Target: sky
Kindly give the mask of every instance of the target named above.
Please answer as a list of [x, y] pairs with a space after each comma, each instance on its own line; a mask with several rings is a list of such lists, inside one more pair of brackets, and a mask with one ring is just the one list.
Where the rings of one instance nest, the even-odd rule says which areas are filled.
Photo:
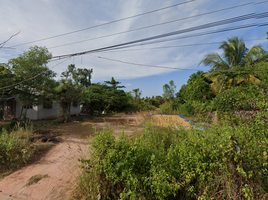
[[[17, 57], [31, 46], [45, 46], [55, 56], [92, 50], [177, 31], [183, 30], [218, 21], [252, 13], [258, 14], [267, 11], [268, 1], [235, 0], [145, 0], [65, 0], [0, 0], [0, 17], [1, 21], [0, 36], [0, 43], [7, 40], [12, 35], [21, 32], [6, 43], [5, 48], [0, 49], [0, 63], [7, 63], [9, 59]], [[65, 60], [55, 61], [48, 63], [49, 67], [58, 74], [57, 79], [59, 79], [61, 73], [66, 70], [69, 64], [74, 64], [78, 68], [84, 68], [93, 69], [92, 83], [108, 81], [112, 77], [126, 87], [125, 92], [137, 88], [141, 89], [143, 97], [163, 94], [163, 85], [174, 79], [178, 92], [182, 85], [187, 83], [189, 76], [199, 70], [206, 71], [210, 69], [199, 64], [207, 53], [216, 52], [222, 55], [222, 51], [218, 49], [220, 43], [230, 37], [238, 36], [243, 38], [248, 49], [257, 44], [261, 44], [267, 51], [267, 38], [268, 26], [258, 26], [215, 33], [220, 30], [252, 24], [259, 24], [268, 23], [268, 18], [254, 18], [228, 24], [190, 31], [159, 39], [151, 40], [144, 43], [138, 43], [134, 46], [126, 48], [72, 57]], [[167, 67], [168, 68], [151, 67], [153, 66]], [[109, 23], [117, 20], [117, 22]]]

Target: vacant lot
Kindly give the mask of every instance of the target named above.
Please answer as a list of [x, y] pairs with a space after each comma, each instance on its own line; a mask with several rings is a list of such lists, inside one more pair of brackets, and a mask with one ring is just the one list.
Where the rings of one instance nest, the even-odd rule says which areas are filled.
[[82, 154], [89, 155], [88, 150], [90, 146], [90, 141], [89, 136], [95, 136], [95, 130], [101, 130], [106, 127], [109, 127], [115, 130], [115, 134], [121, 133], [123, 129], [126, 134], [131, 135], [138, 129], [140, 129], [140, 124], [142, 120], [138, 115], [131, 115], [117, 114], [91, 119], [86, 116], [81, 116], [72, 118], [72, 122], [61, 124], [54, 124], [52, 120], [46, 120], [33, 122], [37, 132], [35, 137], [40, 138], [40, 141], [47, 142], [53, 142], [54, 146], [40, 158], [34, 162], [11, 174], [0, 180], [0, 199], [29, 199], [69, 199], [78, 177], [80, 170], [78, 166], [78, 160]]

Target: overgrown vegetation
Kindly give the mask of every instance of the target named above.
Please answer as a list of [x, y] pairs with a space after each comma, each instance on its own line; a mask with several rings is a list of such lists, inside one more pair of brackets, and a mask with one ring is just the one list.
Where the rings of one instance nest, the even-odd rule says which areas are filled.
[[206, 199], [264, 199], [268, 197], [268, 173], [267, 169], [268, 161], [267, 147], [268, 143], [267, 135], [260, 130], [257, 124], [233, 126], [224, 123], [211, 128], [207, 127], [205, 131], [201, 131], [196, 129], [184, 130], [162, 129], [146, 128], [142, 134], [133, 139], [123, 134], [116, 140], [110, 129], [99, 133], [97, 137], [92, 138], [92, 152], [90, 160], [84, 159], [81, 160], [84, 171], [83, 175], [78, 186], [77, 199], [94, 199], [99, 195], [104, 199], [195, 199], [199, 198]]
[[8, 132], [9, 131], [4, 128], [2, 129], [2, 133], [0, 133], [0, 174], [1, 174], [8, 171], [16, 169], [28, 162], [34, 155], [38, 150], [37, 146], [34, 146], [30, 140], [31, 130], [29, 126], [25, 127], [18, 126]]
[[[200, 62], [212, 68], [208, 73], [198, 72], [191, 75], [186, 85], [183, 85], [175, 97], [175, 86], [173, 81], [163, 86], [165, 100], [160, 103], [160, 112], [168, 114], [181, 114], [187, 116], [194, 116], [201, 120], [208, 119], [212, 112], [217, 120], [212, 126], [207, 127], [203, 130], [193, 129], [188, 130], [181, 128], [177, 130], [170, 128], [145, 128], [142, 134], [137, 135], [134, 139], [123, 134], [116, 140], [111, 130], [105, 130], [92, 139], [92, 150], [91, 159], [81, 159], [81, 166], [84, 170], [77, 188], [76, 199], [95, 199], [99, 197], [103, 199], [264, 199], [268, 198], [268, 112], [268, 102], [267, 83], [268, 77], [267, 54], [260, 46], [254, 46], [251, 50], [247, 49], [242, 39], [235, 37], [224, 41], [220, 47], [224, 53], [223, 57], [214, 52], [209, 54]], [[138, 106], [141, 102], [140, 91], [136, 88], [133, 99]], [[144, 102], [150, 102], [148, 97]], [[211, 124], [214, 119], [210, 118]]]

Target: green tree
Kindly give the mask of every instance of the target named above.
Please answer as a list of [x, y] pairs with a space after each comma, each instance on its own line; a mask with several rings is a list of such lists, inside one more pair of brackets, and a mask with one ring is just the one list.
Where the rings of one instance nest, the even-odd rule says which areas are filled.
[[208, 100], [212, 99], [213, 95], [213, 94], [210, 90], [210, 83], [212, 83], [206, 76], [205, 78], [205, 73], [202, 71], [198, 71], [197, 73], [193, 73], [190, 77], [187, 82], [187, 85], [183, 85], [180, 90], [176, 95], [177, 98], [179, 98], [179, 102], [183, 104], [184, 103], [195, 100], [203, 102], [206, 100]]
[[87, 111], [89, 110], [89, 109], [93, 111], [96, 110], [100, 112], [100, 113], [105, 110], [106, 112], [117, 111], [121, 111], [125, 109], [128, 102], [128, 98], [125, 92], [119, 88], [123, 88], [125, 86], [119, 86], [120, 82], [116, 81], [112, 76], [111, 81], [107, 81], [106, 80], [104, 84], [92, 84], [91, 86], [87, 88], [83, 91], [82, 100], [83, 106], [84, 104]]
[[11, 90], [10, 89], [10, 88], [3, 88], [5, 87], [14, 83], [14, 80], [15, 76], [7, 66], [6, 64], [0, 64], [0, 88], [2, 88], [4, 89], [0, 89], [0, 99], [4, 97], [5, 93], [6, 93]]
[[[25, 52], [18, 57], [12, 59], [8, 61], [9, 70], [15, 75], [14, 80], [15, 83], [18, 83], [12, 90], [13, 95], [18, 95], [18, 98], [22, 105], [21, 115], [25, 106], [26, 109], [25, 114], [29, 106], [34, 106], [40, 104], [44, 96], [50, 94], [57, 84], [53, 78], [57, 74], [51, 70], [47, 66], [47, 64], [52, 57], [52, 55], [46, 47], [33, 46], [35, 47], [30, 47], [30, 50]], [[27, 79], [30, 80], [23, 81]]]
[[141, 97], [142, 91], [141, 92], [139, 88], [135, 88], [137, 89], [133, 89], [132, 92], [134, 95], [134, 99], [136, 102], [140, 102], [139, 101]]
[[75, 65], [71, 64], [66, 71], [62, 72], [61, 76], [60, 85], [56, 90], [56, 99], [59, 103], [61, 108], [61, 115], [62, 121], [66, 121], [69, 119], [70, 115], [70, 111], [72, 103], [76, 102], [80, 102], [80, 100], [84, 86], [84, 85], [81, 84], [78, 73], [78, 70], [76, 70]]
[[68, 70], [62, 73], [62, 78], [66, 80], [69, 79], [70, 79], [76, 84], [77, 84], [81, 85], [85, 87], [89, 87], [91, 84], [91, 79], [93, 71], [93, 69], [85, 69], [87, 68], [82, 69], [78, 68], [77, 70], [74, 64], [72, 64], [68, 66]]
[[89, 112], [89, 109], [92, 113], [95, 110], [101, 112], [106, 109], [105, 108], [106, 103], [105, 100], [107, 99], [107, 95], [106, 93], [108, 89], [107, 85], [105, 84], [92, 84], [92, 85], [84, 90], [81, 98], [81, 101], [83, 105], [83, 108], [85, 108], [84, 112]]
[[[207, 66], [211, 67], [210, 73], [206, 75], [213, 80], [212, 87], [216, 93], [220, 90], [222, 83], [224, 84], [226, 89], [230, 87], [230, 85], [235, 86], [239, 81], [241, 84], [241, 73], [237, 79], [237, 73], [232, 72], [235, 68], [240, 67], [247, 67], [253, 63], [257, 59], [265, 53], [261, 46], [257, 45], [253, 46], [250, 50], [246, 48], [244, 40], [242, 38], [234, 37], [227, 40], [228, 41], [223, 41], [219, 48], [219, 49], [223, 50], [223, 58], [217, 53], [211, 53], [207, 54], [205, 58], [199, 64], [203, 64]], [[247, 74], [244, 78], [244, 80], [250, 80], [257, 81], [254, 77]]]
[[163, 89], [164, 93], [163, 92], [163, 97], [165, 100], [169, 100], [174, 99], [176, 90], [176, 87], [173, 80], [172, 80], [168, 83], [170, 84], [167, 84], [163, 85]]
[[125, 86], [120, 86], [118, 85], [122, 83], [118, 81], [115, 81], [115, 80], [112, 76], [111, 81], [104, 81], [106, 84], [110, 85], [111, 90], [114, 91], [115, 91], [120, 88], [125, 88]]

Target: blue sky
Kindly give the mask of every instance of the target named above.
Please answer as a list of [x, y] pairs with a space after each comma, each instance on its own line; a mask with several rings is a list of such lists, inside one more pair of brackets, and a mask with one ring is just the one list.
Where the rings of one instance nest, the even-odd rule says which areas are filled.
[[[111, 24], [51, 39], [18, 46], [13, 49], [0, 49], [0, 63], [6, 62], [10, 59], [27, 50], [33, 45], [46, 46], [54, 56], [84, 51], [117, 44], [148, 37], [189, 28], [216, 21], [251, 13], [267, 12], [268, 3], [260, 0], [247, 5], [206, 15], [195, 17], [193, 16], [238, 5], [250, 3], [250, 0], [195, 0], [178, 6]], [[6, 1], [2, 0], [0, 10], [1, 25], [0, 34], [0, 41], [5, 41], [11, 35], [20, 31], [20, 34], [10, 40], [5, 46], [8, 47], [78, 30], [157, 9], [184, 2], [183, 0], [115, 0], [111, 1], [103, 0], [99, 1], [87, 0], [70, 0], [66, 1], [60, 0], [12, 0]], [[268, 18], [262, 19], [252, 19], [191, 32], [169, 37], [164, 39], [174, 38], [174, 40], [148, 45], [132, 47], [127, 49], [108, 52], [95, 53], [95, 55], [128, 62], [177, 68], [207, 70], [209, 69], [198, 65], [207, 53], [216, 51], [221, 54], [218, 48], [219, 44], [201, 45], [167, 48], [154, 48], [161, 47], [217, 42], [221, 42], [229, 37], [238, 36], [244, 38], [248, 49], [257, 44], [261, 44], [267, 49], [266, 33], [268, 30], [268, 26], [249, 28], [181, 39], [179, 37], [210, 31], [215, 31], [225, 28], [255, 23], [263, 23], [268, 21]], [[142, 96], [162, 95], [162, 86], [172, 80], [174, 80], [178, 92], [182, 84], [186, 83], [189, 77], [194, 71], [168, 69], [131, 65], [85, 55], [71, 58], [52, 69], [59, 74], [66, 69], [69, 64], [74, 64], [79, 68], [93, 68], [92, 82], [102, 82], [114, 78], [126, 86], [125, 90], [129, 91], [135, 88], [142, 90]], [[175, 20], [187, 17], [191, 18], [149, 28], [92, 40], [90, 39]], [[71, 45], [64, 45], [82, 40], [89, 40]], [[52, 62], [47, 65], [52, 68], [58, 62]]]

